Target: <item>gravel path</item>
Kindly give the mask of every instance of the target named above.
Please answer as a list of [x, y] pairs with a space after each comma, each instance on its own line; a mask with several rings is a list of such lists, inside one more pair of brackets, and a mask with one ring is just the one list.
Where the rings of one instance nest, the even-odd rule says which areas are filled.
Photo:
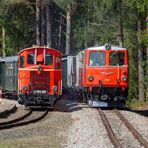
[[110, 142], [110, 141], [106, 132], [105, 127], [104, 127], [98, 112], [96, 109], [89, 108], [87, 105], [80, 104], [79, 106], [83, 109], [79, 110], [78, 110], [72, 113], [72, 117], [71, 117], [73, 121], [71, 127], [70, 125], [70, 129], [68, 131], [68, 141], [66, 147], [67, 148], [112, 148], [113, 146]]

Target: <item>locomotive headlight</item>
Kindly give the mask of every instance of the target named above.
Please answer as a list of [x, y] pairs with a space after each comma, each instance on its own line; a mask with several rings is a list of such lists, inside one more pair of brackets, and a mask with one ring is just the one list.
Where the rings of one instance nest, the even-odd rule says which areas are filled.
[[93, 81], [94, 79], [94, 77], [89, 75], [88, 77], [88, 81]]
[[38, 74], [41, 75], [43, 74], [43, 67], [42, 66], [38, 66], [37, 71]]
[[107, 43], [105, 45], [105, 49], [108, 50], [110, 50], [111, 49], [111, 45]]
[[53, 85], [55, 86], [52, 86], [52, 89], [55, 93], [57, 90], [57, 86]]
[[39, 66], [38, 69], [39, 71], [43, 71], [43, 67], [41, 66]]
[[122, 76], [122, 80], [123, 82], [127, 81], [127, 76]]
[[23, 86], [23, 88], [22, 88], [25, 93], [28, 89], [28, 87], [27, 86]]

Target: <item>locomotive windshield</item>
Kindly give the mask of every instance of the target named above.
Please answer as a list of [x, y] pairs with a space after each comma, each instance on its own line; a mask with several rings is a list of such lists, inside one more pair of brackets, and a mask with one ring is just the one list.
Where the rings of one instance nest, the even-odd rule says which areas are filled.
[[20, 56], [20, 68], [24, 68], [24, 56]]
[[52, 65], [53, 61], [53, 55], [48, 53], [48, 54], [45, 55], [45, 64], [48, 65]]
[[34, 53], [30, 53], [29, 55], [28, 53], [27, 63], [30, 64], [35, 64], [35, 54]]
[[110, 52], [109, 59], [110, 57], [110, 62], [109, 62], [111, 66], [120, 66], [124, 65], [125, 53], [123, 52]]
[[106, 55], [105, 52], [95, 51], [97, 52], [90, 52], [89, 61], [89, 66], [104, 66], [105, 64], [106, 57], [105, 59]]

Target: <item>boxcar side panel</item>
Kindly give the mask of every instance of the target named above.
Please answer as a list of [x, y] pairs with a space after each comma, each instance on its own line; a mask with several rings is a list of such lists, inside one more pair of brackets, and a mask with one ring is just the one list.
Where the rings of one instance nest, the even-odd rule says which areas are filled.
[[2, 65], [2, 70], [1, 81], [2, 91], [5, 91], [6, 89], [5, 83], [6, 79], [6, 70], [5, 63], [2, 63], [1, 67]]
[[62, 58], [62, 84], [65, 89], [67, 86], [67, 58]]
[[18, 66], [17, 61], [18, 63], [17, 58], [18, 60], [17, 56], [12, 56], [14, 57], [6, 57], [5, 59], [5, 63], [1, 66], [3, 66], [2, 75], [2, 81], [3, 91], [12, 92], [17, 91], [17, 80]]

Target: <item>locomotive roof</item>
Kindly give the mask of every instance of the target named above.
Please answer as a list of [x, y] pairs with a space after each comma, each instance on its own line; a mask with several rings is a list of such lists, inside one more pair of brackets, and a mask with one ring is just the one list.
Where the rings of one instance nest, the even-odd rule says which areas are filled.
[[[98, 50], [106, 50], [105, 47], [105, 45], [101, 46], [99, 46], [95, 47], [97, 46], [87, 48], [87, 50], [93, 50], [91, 49], [95, 50], [93, 49]], [[109, 50], [126, 50], [128, 49], [116, 46], [111, 46], [111, 49]]]
[[26, 50], [39, 48], [51, 49], [55, 51], [61, 53], [59, 54], [63, 54], [61, 52], [55, 49], [50, 47], [39, 46], [36, 46], [32, 47], [26, 48], [22, 50], [17, 54], [19, 54], [24, 51]]
[[11, 62], [15, 61], [15, 63], [18, 59], [18, 56], [8, 56], [10, 57], [5, 57], [3, 58], [4, 62]]

